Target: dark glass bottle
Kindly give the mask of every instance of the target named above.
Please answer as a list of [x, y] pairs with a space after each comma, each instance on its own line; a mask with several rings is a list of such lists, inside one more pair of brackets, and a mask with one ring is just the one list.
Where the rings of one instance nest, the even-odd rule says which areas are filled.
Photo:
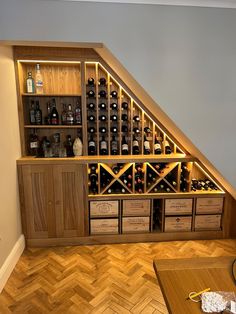
[[112, 166], [112, 170], [114, 174], [118, 174], [120, 170], [120, 168], [118, 164], [116, 164]]
[[69, 125], [73, 125], [74, 123], [74, 113], [73, 113], [71, 104], [69, 104], [68, 107], [66, 114], [66, 124]]
[[161, 144], [157, 137], [157, 135], [155, 135], [154, 150], [155, 154], [161, 154], [162, 153], [162, 149]]
[[138, 155], [140, 151], [139, 148], [139, 144], [137, 139], [134, 135], [133, 137], [132, 150], [132, 151], [134, 155]]
[[107, 141], [105, 140], [105, 136], [103, 135], [101, 140], [100, 143], [100, 155], [106, 155], [108, 154]]
[[35, 117], [35, 124], [37, 125], [41, 125], [42, 123], [42, 112], [39, 105], [39, 101], [36, 101]]
[[59, 116], [58, 112], [56, 108], [56, 103], [55, 99], [52, 99], [52, 107], [50, 119], [51, 125], [58, 125], [59, 123]]
[[31, 107], [29, 113], [30, 120], [30, 124], [34, 125], [35, 123], [35, 104], [33, 100], [31, 102]]
[[63, 110], [61, 114], [61, 123], [62, 125], [66, 125], [66, 120], [67, 108], [66, 104], [63, 104]]
[[122, 102], [122, 109], [127, 110], [128, 108], [128, 103], [126, 102]]
[[113, 110], [118, 110], [118, 104], [113, 102], [112, 104], [111, 102], [110, 108]]
[[35, 156], [37, 156], [38, 153], [39, 143], [38, 137], [36, 133], [32, 134], [30, 134], [29, 143], [29, 151], [30, 155]]
[[89, 90], [87, 93], [87, 96], [90, 98], [94, 98], [95, 96], [95, 92], [93, 90]]
[[107, 131], [106, 127], [100, 127], [99, 130], [100, 133], [105, 134]]
[[146, 135], [144, 135], [144, 154], [146, 155], [150, 154], [150, 144], [146, 137]]
[[93, 122], [96, 120], [95, 116], [93, 115], [89, 115], [88, 117], [88, 121]]
[[95, 108], [95, 104], [93, 103], [88, 103], [87, 105], [87, 109], [92, 110], [96, 109]]
[[137, 115], [133, 117], [133, 121], [136, 122], [140, 122], [140, 117]]
[[117, 98], [118, 96], [118, 95], [117, 91], [111, 91], [111, 93], [110, 94], [112, 98]]
[[105, 86], [106, 84], [106, 78], [102, 77], [99, 79], [99, 83], [101, 86]]
[[99, 108], [102, 110], [105, 110], [106, 108], [106, 104], [103, 102], [99, 104]]
[[128, 119], [128, 115], [126, 114], [122, 114], [121, 117], [122, 122], [123, 121], [127, 121]]
[[89, 127], [88, 129], [88, 133], [95, 133], [96, 131], [97, 130], [93, 127]]
[[104, 122], [105, 120], [106, 122], [106, 118], [107, 119], [105, 115], [100, 115], [99, 118], [99, 120]]
[[73, 157], [74, 155], [73, 148], [73, 144], [72, 140], [71, 135], [67, 135], [66, 141], [65, 143], [66, 153], [67, 157]]
[[145, 127], [144, 130], [144, 132], [148, 135], [152, 132], [150, 128], [149, 127]]
[[90, 77], [89, 79], [88, 77], [88, 85], [90, 86], [94, 86], [94, 81], [95, 83], [94, 78]]
[[135, 128], [134, 126], [133, 131], [135, 134], [139, 134], [140, 133], [140, 129], [136, 127]]
[[88, 155], [95, 155], [96, 153], [96, 144], [93, 138], [92, 134], [91, 133], [90, 139], [88, 143]]
[[127, 125], [122, 125], [122, 132], [124, 133], [128, 132], [128, 128]]
[[165, 154], [171, 154], [172, 152], [170, 145], [168, 140], [165, 140]]
[[82, 114], [81, 107], [79, 103], [80, 102], [77, 102], [75, 110], [75, 124], [77, 125], [81, 125], [82, 123]]
[[115, 122], [118, 121], [118, 116], [116, 115], [111, 115], [110, 117], [111, 121]]
[[111, 155], [117, 155], [118, 153], [118, 143], [115, 137], [115, 135], [112, 136], [111, 145]]
[[107, 95], [105, 90], [100, 90], [98, 94], [99, 94], [100, 98], [106, 98], [106, 94]]
[[111, 127], [110, 129], [111, 133], [117, 133], [118, 131], [117, 127]]
[[122, 155], [128, 155], [129, 151], [128, 146], [128, 144], [124, 135], [122, 137], [122, 146], [121, 147]]

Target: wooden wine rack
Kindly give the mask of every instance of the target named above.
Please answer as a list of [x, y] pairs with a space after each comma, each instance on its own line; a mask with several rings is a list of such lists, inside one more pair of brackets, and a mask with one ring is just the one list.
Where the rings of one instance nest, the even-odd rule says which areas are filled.
[[[28, 245], [59, 245], [89, 243], [106, 243], [167, 240], [176, 239], [193, 239], [220, 238], [229, 236], [229, 215], [232, 204], [232, 198], [221, 185], [195, 157], [190, 155], [181, 144], [150, 111], [147, 104], [143, 104], [121, 79], [93, 49], [65, 48], [58, 49], [50, 47], [16, 47], [14, 52], [18, 87], [19, 114], [22, 156], [18, 161], [19, 183], [23, 229]], [[81, 137], [83, 144], [83, 156], [68, 158], [36, 158], [28, 154], [29, 136], [33, 132], [37, 132], [39, 139], [46, 135], [49, 139], [56, 132], [60, 133], [62, 143], [69, 134], [74, 138]], [[62, 110], [62, 103], [72, 104], [73, 111], [77, 102], [81, 105], [82, 115], [82, 125], [30, 125], [29, 120], [29, 112], [31, 100], [39, 100], [43, 116], [47, 114], [46, 105], [51, 98], [55, 98], [59, 115]], [[40, 63], [44, 84], [44, 94], [26, 94], [25, 83], [28, 70], [34, 74], [36, 63]], [[217, 189], [192, 191], [191, 187], [192, 179], [201, 180], [210, 179]], [[100, 155], [99, 147], [102, 135], [99, 130], [102, 126], [106, 128], [105, 136], [108, 146], [108, 155]], [[96, 154], [92, 156], [88, 155], [88, 143], [90, 136], [88, 130], [92, 126], [95, 130], [93, 135], [96, 145]], [[111, 155], [112, 126], [117, 128], [118, 155]], [[134, 155], [132, 150], [133, 128], [138, 128], [139, 155]], [[91, 191], [90, 173], [91, 164], [95, 166], [97, 192]], [[138, 163], [142, 169], [142, 189], [137, 191], [135, 181]], [[162, 154], [154, 155], [155, 134], [160, 141], [162, 146]], [[129, 149], [129, 155], [122, 155], [122, 138], [125, 134]], [[150, 146], [150, 155], [144, 155], [144, 135], [147, 135]], [[204, 227], [204, 220], [200, 215], [206, 215], [206, 220], [211, 222], [209, 230]], [[165, 143], [169, 141], [172, 154], [165, 154]], [[124, 175], [130, 175], [130, 186], [124, 183]], [[113, 166], [119, 164], [123, 166], [114, 174]], [[207, 210], [199, 213], [200, 201]], [[107, 183], [102, 182], [102, 172], [109, 179]], [[106, 86], [99, 84], [101, 78], [106, 78]], [[95, 121], [91, 122], [87, 119], [92, 113], [95, 117]], [[151, 128], [151, 134], [144, 134], [145, 127]], [[94, 86], [89, 85], [88, 80], [91, 76], [94, 80]], [[117, 110], [111, 110], [111, 103], [117, 103]], [[106, 97], [99, 97], [101, 89], [106, 92]], [[92, 101], [96, 109], [90, 110], [88, 106]], [[122, 109], [122, 102], [128, 103], [128, 109]], [[102, 122], [99, 118], [102, 114], [106, 116], [106, 121]], [[111, 97], [111, 91], [117, 91], [117, 97]], [[94, 97], [87, 96], [89, 91], [94, 91]], [[112, 115], [117, 115], [117, 121], [111, 121]], [[173, 210], [174, 214], [169, 215], [168, 206]], [[103, 101], [106, 109], [98, 107]], [[139, 117], [140, 122], [135, 122], [134, 116]], [[163, 165], [160, 170], [156, 165]], [[152, 176], [152, 183], [148, 178]]]

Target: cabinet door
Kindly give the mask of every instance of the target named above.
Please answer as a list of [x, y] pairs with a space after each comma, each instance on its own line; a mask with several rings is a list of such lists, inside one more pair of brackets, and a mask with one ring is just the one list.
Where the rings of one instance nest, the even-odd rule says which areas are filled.
[[85, 207], [87, 194], [85, 181], [86, 179], [85, 173], [86, 169], [86, 165], [54, 165], [53, 168], [54, 194], [55, 206], [57, 233], [57, 237], [70, 237], [83, 236], [85, 228], [84, 229], [85, 221], [84, 222], [85, 215]]
[[35, 239], [52, 237], [56, 237], [55, 215], [53, 193], [53, 188], [52, 167], [49, 165], [23, 165], [22, 168], [22, 174], [21, 181], [23, 186], [21, 188], [23, 194], [24, 200], [24, 209], [25, 225], [27, 235], [26, 235], [28, 239]]

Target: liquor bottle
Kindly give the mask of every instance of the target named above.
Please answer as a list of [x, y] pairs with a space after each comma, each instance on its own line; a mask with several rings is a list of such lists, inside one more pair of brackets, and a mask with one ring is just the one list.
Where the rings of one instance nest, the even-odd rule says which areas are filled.
[[99, 130], [100, 133], [105, 134], [107, 131], [106, 127], [100, 127]]
[[99, 94], [100, 98], [106, 98], [106, 91], [104, 90], [100, 90], [98, 94]]
[[128, 132], [128, 128], [127, 125], [122, 125], [122, 129], [121, 129], [123, 133], [124, 133]]
[[87, 109], [90, 110], [94, 110], [95, 108], [95, 104], [93, 103], [88, 103], [87, 105]]
[[66, 118], [67, 112], [67, 108], [66, 104], [63, 104], [63, 110], [61, 114], [61, 123], [62, 125], [66, 125]]
[[140, 150], [139, 149], [139, 144], [137, 139], [134, 135], [133, 137], [132, 150], [132, 151], [134, 155], [135, 155], [139, 154]]
[[172, 152], [170, 145], [168, 140], [165, 140], [165, 154], [171, 154]]
[[67, 135], [65, 144], [66, 152], [67, 157], [73, 157], [74, 155], [73, 148], [73, 144], [72, 140], [71, 135]]
[[139, 134], [140, 133], [140, 129], [136, 127], [135, 128], [134, 126], [133, 131], [135, 134]]
[[111, 145], [111, 155], [117, 155], [118, 153], [118, 145], [117, 141], [115, 137], [115, 135], [112, 136]]
[[60, 143], [60, 133], [57, 133], [53, 134], [52, 150], [52, 153], [53, 157], [59, 157]]
[[49, 101], [47, 104], [47, 116], [46, 114], [44, 121], [45, 119], [45, 124], [48, 125], [52, 124], [51, 123], [51, 105]]
[[96, 131], [97, 130], [93, 127], [89, 127], [88, 129], [88, 133], [95, 133]]
[[90, 77], [89, 79], [88, 77], [88, 85], [90, 86], [94, 86], [94, 78]]
[[105, 120], [106, 122], [106, 118], [107, 119], [105, 115], [100, 115], [99, 118], [99, 120], [104, 122]]
[[100, 143], [100, 155], [107, 155], [108, 153], [107, 143], [105, 139], [105, 136], [103, 135], [101, 140]]
[[43, 94], [43, 80], [42, 75], [40, 69], [40, 65], [38, 62], [36, 65], [35, 85], [35, 90], [37, 94]]
[[123, 110], [127, 110], [128, 108], [128, 103], [126, 102], [122, 102], [122, 108]]
[[162, 153], [162, 149], [161, 144], [157, 137], [157, 135], [155, 135], [154, 149], [154, 153], [157, 154], [161, 154]]
[[33, 124], [34, 126], [35, 122], [35, 104], [33, 100], [31, 102], [31, 106], [29, 114], [30, 118], [30, 124]]
[[66, 114], [66, 124], [69, 125], [73, 125], [74, 123], [74, 113], [73, 113], [71, 104], [69, 104], [68, 107]]
[[38, 137], [36, 133], [32, 134], [30, 134], [29, 143], [29, 151], [30, 155], [35, 156], [37, 156], [38, 153], [39, 143]]
[[150, 154], [150, 144], [146, 137], [146, 135], [144, 135], [144, 154], [146, 155]]
[[140, 117], [137, 115], [133, 117], [133, 121], [136, 122], [140, 122]]
[[110, 108], [113, 110], [118, 110], [118, 104], [113, 102], [112, 104], [111, 102]]
[[43, 157], [47, 157], [47, 151], [50, 147], [51, 143], [50, 142], [46, 136], [44, 136], [42, 140], [42, 145]]
[[122, 138], [122, 146], [121, 147], [122, 155], [128, 155], [129, 151], [128, 146], [128, 144], [126, 140], [125, 135], [123, 135]]
[[77, 102], [75, 110], [75, 124], [77, 125], [81, 125], [82, 123], [82, 116], [81, 107], [79, 103], [80, 102]]
[[122, 122], [123, 121], [127, 121], [128, 119], [128, 115], [126, 114], [122, 114], [121, 117]]
[[93, 138], [92, 134], [91, 133], [90, 139], [88, 143], [88, 155], [95, 155], [96, 153], [96, 144]]
[[111, 115], [110, 117], [111, 121], [117, 122], [116, 121], [118, 120], [118, 116], [116, 115]]
[[111, 133], [117, 133], [118, 131], [117, 127], [111, 127], [110, 129]]
[[28, 76], [26, 80], [26, 92], [29, 93], [35, 93], [35, 88], [34, 79], [32, 77], [32, 72], [28, 72]]
[[41, 125], [42, 123], [42, 112], [39, 105], [39, 101], [36, 101], [35, 117], [35, 124], [37, 125]]
[[102, 77], [99, 79], [99, 85], [104, 86], [106, 85], [106, 78]]
[[93, 122], [96, 120], [95, 116], [93, 115], [88, 115], [88, 118], [87, 116], [88, 121]]
[[144, 130], [145, 133], [149, 136], [152, 131], [151, 130], [149, 127], [145, 127]]
[[93, 90], [89, 90], [87, 93], [87, 96], [90, 98], [94, 98], [95, 96], [95, 92]]
[[110, 94], [112, 98], [117, 98], [118, 96], [118, 95], [117, 91], [111, 91], [111, 93]]
[[59, 123], [59, 116], [58, 112], [56, 108], [56, 102], [54, 98], [52, 100], [52, 108], [50, 118], [50, 124], [53, 125], [58, 125]]
[[103, 102], [99, 104], [99, 108], [102, 110], [105, 110], [106, 108], [106, 104]]

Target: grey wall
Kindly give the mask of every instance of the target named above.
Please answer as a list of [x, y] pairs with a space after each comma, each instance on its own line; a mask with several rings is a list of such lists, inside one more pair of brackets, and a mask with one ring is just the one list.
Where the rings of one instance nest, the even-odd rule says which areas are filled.
[[235, 142], [236, 126], [235, 120], [236, 114], [236, 16], [236, 9], [224, 9], [147, 5], [70, 2], [37, 0], [0, 0], [0, 40], [40, 40], [94, 42], [103, 42], [113, 53], [134, 77], [159, 104], [162, 108], [223, 175], [236, 187], [236, 146]]

